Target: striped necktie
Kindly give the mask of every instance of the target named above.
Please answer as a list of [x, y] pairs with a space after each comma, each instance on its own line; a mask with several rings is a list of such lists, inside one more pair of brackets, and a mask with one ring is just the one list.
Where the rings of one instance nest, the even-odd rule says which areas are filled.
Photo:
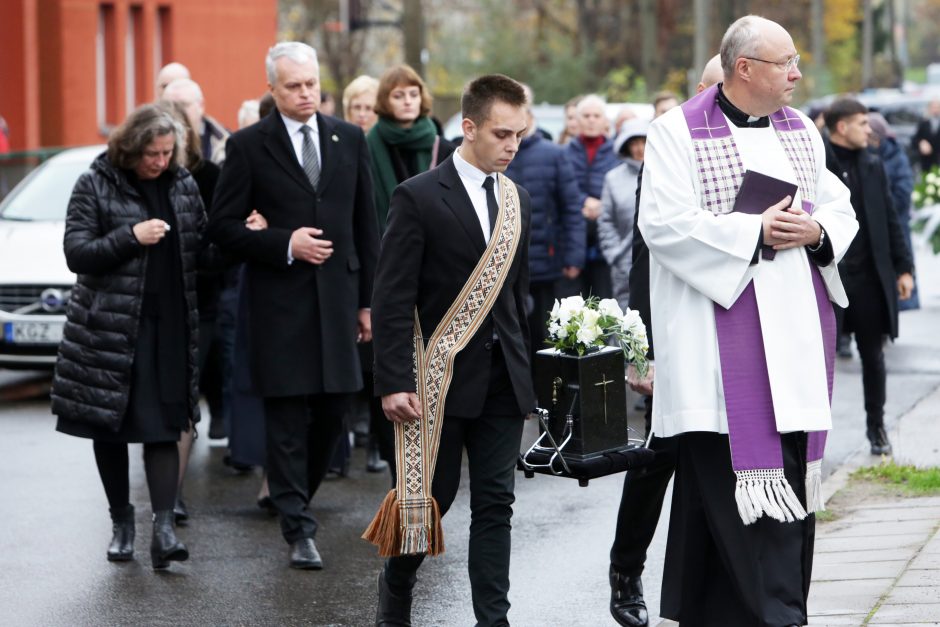
[[320, 173], [320, 167], [316, 150], [311, 137], [312, 129], [305, 124], [300, 129], [303, 134], [302, 152], [303, 168], [314, 190], [317, 189]]

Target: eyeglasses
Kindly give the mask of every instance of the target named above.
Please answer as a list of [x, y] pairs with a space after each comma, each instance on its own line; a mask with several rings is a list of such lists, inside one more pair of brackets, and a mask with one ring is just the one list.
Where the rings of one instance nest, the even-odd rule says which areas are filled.
[[747, 59], [775, 65], [788, 73], [793, 69], [798, 67], [801, 55], [797, 54], [782, 62], [772, 61], [748, 56], [742, 57]]

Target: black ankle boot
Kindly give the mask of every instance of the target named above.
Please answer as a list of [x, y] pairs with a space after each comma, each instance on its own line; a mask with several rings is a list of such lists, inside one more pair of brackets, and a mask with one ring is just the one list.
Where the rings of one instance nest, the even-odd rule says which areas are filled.
[[370, 436], [367, 452], [367, 459], [366, 470], [370, 473], [375, 473], [384, 472], [388, 467], [388, 463], [381, 458], [379, 450], [378, 443], [374, 438]]
[[135, 532], [134, 506], [128, 504], [125, 508], [110, 509], [112, 524], [113, 536], [107, 551], [107, 561], [128, 561], [133, 559]]
[[167, 568], [170, 561], [184, 561], [188, 559], [188, 550], [176, 536], [173, 525], [174, 515], [172, 510], [162, 510], [153, 513], [153, 534], [151, 546], [151, 553], [153, 569], [158, 570]]
[[411, 614], [412, 594], [410, 590], [405, 594], [393, 591], [386, 582], [384, 569], [379, 571], [377, 584], [378, 592], [378, 604], [375, 623], [376, 627], [411, 627]]
[[888, 439], [885, 429], [882, 426], [874, 429], [869, 428], [867, 431], [867, 437], [870, 443], [870, 453], [873, 455], [892, 455], [892, 447]]
[[872, 455], [892, 455], [892, 448], [884, 428], [883, 415], [877, 416], [870, 415], [866, 417], [866, 435], [870, 443], [871, 447], [870, 451]]
[[185, 526], [188, 524], [189, 516], [188, 508], [182, 498], [181, 494], [178, 494], [173, 508], [174, 520], [177, 525], [181, 526]]
[[631, 577], [621, 574], [612, 564], [609, 571], [609, 577], [611, 589], [610, 613], [618, 624], [627, 627], [648, 627], [648, 614], [643, 594], [641, 576]]

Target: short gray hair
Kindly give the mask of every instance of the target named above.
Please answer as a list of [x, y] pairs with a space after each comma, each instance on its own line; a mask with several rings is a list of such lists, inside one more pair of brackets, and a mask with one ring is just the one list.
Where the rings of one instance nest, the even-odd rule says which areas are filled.
[[585, 110], [593, 106], [601, 107], [600, 108], [603, 114], [606, 110], [606, 102], [602, 97], [597, 94], [588, 94], [579, 101], [576, 106], [576, 112], [579, 116], [582, 115]]
[[177, 78], [167, 84], [161, 97], [164, 100], [177, 100], [173, 95], [180, 96], [191, 96], [197, 102], [204, 102], [204, 96], [200, 86], [194, 81], [188, 78]]
[[766, 19], [755, 15], [747, 15], [733, 22], [726, 31], [722, 39], [719, 52], [723, 73], [726, 78], [733, 75], [735, 61], [739, 58], [757, 56], [760, 33], [757, 26], [758, 22]]
[[265, 61], [267, 79], [270, 85], [274, 85], [277, 77], [275, 64], [278, 58], [286, 57], [297, 63], [306, 63], [312, 60], [319, 70], [317, 55], [316, 50], [307, 44], [300, 42], [293, 41], [289, 42], [281, 42], [276, 44], [269, 49]]

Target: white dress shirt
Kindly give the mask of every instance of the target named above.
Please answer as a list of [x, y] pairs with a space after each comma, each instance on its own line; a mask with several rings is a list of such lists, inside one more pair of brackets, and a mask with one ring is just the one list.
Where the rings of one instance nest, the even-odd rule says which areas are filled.
[[322, 171], [322, 155], [320, 151], [319, 132], [315, 114], [304, 123], [289, 118], [278, 112], [282, 119], [285, 125], [298, 162], [303, 168], [302, 147], [304, 135], [300, 128], [307, 125], [311, 130], [311, 140], [316, 151], [319, 165]]
[[[288, 134], [290, 140], [299, 164], [303, 167], [302, 149], [304, 134], [300, 129], [304, 126], [309, 127], [312, 131], [310, 135], [315, 151], [316, 149], [320, 169], [322, 172], [322, 156], [320, 152], [318, 125], [316, 123], [316, 115], [312, 116], [304, 123], [298, 121], [290, 118], [278, 112], [286, 127]], [[287, 257], [288, 265], [292, 264], [294, 260], [292, 253], [290, 241], [288, 245]]]
[[494, 192], [498, 202], [499, 196], [499, 181], [494, 172], [488, 175], [462, 158], [459, 147], [454, 153], [453, 161], [461, 181], [467, 192], [482, 228], [485, 241], [489, 245], [491, 229], [485, 189], [482, 184], [487, 176], [494, 178]]

